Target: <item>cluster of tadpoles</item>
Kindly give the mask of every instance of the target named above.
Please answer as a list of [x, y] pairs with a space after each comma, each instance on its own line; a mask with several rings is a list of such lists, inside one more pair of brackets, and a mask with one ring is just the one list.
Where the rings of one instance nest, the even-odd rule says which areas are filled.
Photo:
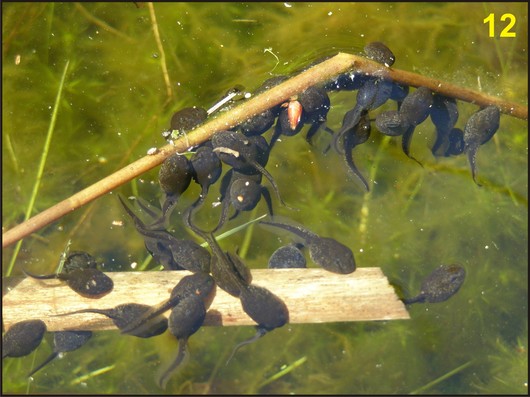
[[[87, 309], [61, 314], [96, 313], [109, 317], [123, 334], [144, 338], [160, 335], [168, 329], [178, 340], [178, 354], [157, 382], [163, 389], [170, 377], [187, 356], [187, 340], [202, 326], [218, 287], [241, 301], [242, 308], [256, 324], [256, 335], [237, 345], [229, 360], [239, 348], [288, 323], [289, 311], [283, 300], [264, 287], [253, 284], [250, 270], [236, 253], [222, 251], [214, 234], [241, 212], [253, 210], [264, 196], [271, 218], [260, 222], [265, 228], [280, 232], [286, 231], [293, 235], [293, 243], [281, 247], [272, 254], [268, 264], [268, 268], [306, 268], [306, 261], [301, 249], [307, 248], [312, 262], [333, 273], [348, 274], [355, 271], [356, 265], [352, 250], [333, 238], [320, 236], [301, 225], [274, 217], [271, 196], [267, 187], [261, 185], [263, 176], [268, 180], [280, 203], [285, 206], [273, 177], [266, 169], [271, 149], [281, 136], [297, 135], [305, 124], [310, 124], [305, 140], [310, 142], [317, 131], [323, 129], [332, 135], [331, 144], [334, 150], [343, 155], [349, 167], [368, 189], [368, 184], [353, 162], [352, 149], [368, 139], [371, 129], [370, 113], [391, 99], [397, 102], [397, 109], [381, 113], [375, 117], [375, 124], [381, 133], [391, 136], [402, 136], [403, 151], [409, 156], [410, 141], [415, 128], [430, 116], [436, 128], [437, 138], [432, 150], [435, 155], [449, 156], [467, 153], [475, 182], [475, 158], [478, 147], [488, 141], [498, 129], [500, 115], [498, 107], [490, 106], [480, 110], [470, 117], [463, 131], [455, 127], [458, 117], [456, 101], [420, 87], [409, 94], [409, 88], [379, 77], [346, 73], [321, 87], [310, 87], [285, 103], [277, 105], [227, 131], [218, 132], [208, 141], [197, 146], [189, 158], [177, 153], [164, 160], [159, 172], [159, 182], [164, 194], [161, 214], [151, 210], [139, 197], [136, 202], [141, 211], [149, 216], [149, 222], [142, 221], [119, 196], [120, 201], [144, 240], [145, 246], [155, 261], [166, 270], [187, 270], [191, 272], [176, 285], [167, 300], [154, 306], [133, 303], [120, 305], [110, 309]], [[62, 270], [55, 275], [38, 276], [25, 272], [28, 276], [39, 278], [57, 278], [65, 281], [76, 292], [86, 297], [98, 298], [112, 291], [112, 280], [96, 269], [96, 262], [88, 253], [72, 252], [66, 259]], [[425, 279], [417, 296], [402, 300], [407, 304], [419, 302], [441, 303], [456, 293], [464, 281], [466, 271], [459, 265], [441, 265]], [[40, 320], [26, 320], [13, 325], [3, 336], [2, 358], [26, 356], [39, 345], [46, 330], [46, 324]], [[170, 129], [162, 134], [169, 140], [182, 136], [242, 94], [241, 89], [231, 89], [221, 101], [208, 110], [196, 107], [182, 109], [172, 116]], [[183, 224], [208, 244], [210, 251], [190, 239], [179, 239], [167, 230], [171, 214], [193, 179], [201, 188], [200, 196], [182, 212]], [[210, 188], [222, 176], [222, 163], [229, 167], [220, 182], [221, 215], [217, 224], [212, 230], [202, 230], [192, 219], [204, 203]], [[340, 130], [335, 133], [325, 124], [331, 104], [327, 91], [358, 90], [356, 106], [346, 113]], [[54, 332], [54, 348], [49, 358], [30, 372], [29, 377], [61, 353], [78, 349], [93, 335], [88, 331], [67, 330]], [[367, 45], [364, 50], [368, 57], [388, 67], [394, 63], [395, 57], [383, 43], [375, 42]], [[285, 80], [288, 76], [279, 76], [265, 81], [256, 93], [263, 91]], [[269, 143], [262, 135], [274, 126]], [[236, 210], [229, 219], [230, 205]], [[163, 314], [170, 310], [169, 319]]]

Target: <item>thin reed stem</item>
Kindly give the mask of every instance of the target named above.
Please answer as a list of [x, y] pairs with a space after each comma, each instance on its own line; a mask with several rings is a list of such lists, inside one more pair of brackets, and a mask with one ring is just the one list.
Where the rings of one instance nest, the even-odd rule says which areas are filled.
[[[40, 186], [50, 146], [54, 131], [60, 102], [67, 72], [69, 65], [69, 61], [67, 61], [63, 71], [59, 85], [53, 110], [42, 153], [36, 176], [36, 178], [25, 215], [24, 219], [27, 221], [30, 217], [33, 210]], [[6, 276], [10, 275], [12, 271], [21, 247], [22, 240], [21, 239], [15, 248], [15, 249], [6, 272]]]
[[166, 88], [167, 97], [166, 104], [170, 102], [173, 97], [173, 92], [167, 66], [165, 53], [160, 36], [154, 7], [153, 2], [148, 2], [147, 5], [149, 10], [152, 26], [154, 36], [156, 41], [157, 47], [160, 53], [160, 62]]

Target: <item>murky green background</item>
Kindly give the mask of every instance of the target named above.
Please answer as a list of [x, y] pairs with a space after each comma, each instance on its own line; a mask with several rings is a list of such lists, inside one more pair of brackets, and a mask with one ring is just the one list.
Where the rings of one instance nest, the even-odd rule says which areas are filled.
[[[435, 159], [428, 150], [433, 141], [433, 126], [429, 120], [416, 129], [410, 152], [424, 163], [424, 169], [402, 153], [400, 139], [385, 139], [373, 128], [370, 141], [355, 149], [354, 155], [361, 172], [374, 183], [372, 193], [366, 196], [357, 181], [350, 178], [343, 160], [334, 153], [322, 154], [330, 137], [321, 132], [311, 148], [301, 135], [278, 142], [268, 164], [286, 202], [301, 210], [296, 213], [274, 203], [277, 213], [300, 221], [319, 234], [334, 237], [353, 248], [359, 267], [381, 267], [390, 280], [407, 294], [417, 292], [422, 278], [438, 265], [459, 262], [467, 269], [467, 280], [458, 294], [444, 304], [412, 305], [410, 321], [286, 325], [240, 351], [227, 367], [225, 362], [234, 344], [253, 335], [253, 327], [203, 328], [190, 339], [191, 360], [168, 384], [169, 393], [518, 393], [527, 394], [528, 266], [528, 148], [527, 121], [502, 115], [500, 131], [478, 154], [479, 188], [473, 183], [466, 157]], [[33, 213], [40, 212], [164, 143], [161, 134], [175, 109], [195, 105], [207, 107], [235, 83], [252, 89], [274, 74], [287, 73], [317, 57], [343, 50], [358, 54], [367, 41], [383, 40], [397, 56], [394, 67], [434, 77], [527, 105], [528, 64], [527, 3], [329, 3], [201, 3], [158, 4], [154, 5], [174, 97], [168, 97], [147, 3], [76, 3], [2, 3], [2, 218], [3, 232], [22, 221], [31, 195], [60, 79], [68, 59], [70, 63], [45, 170]], [[3, 361], [3, 393], [161, 393], [154, 381], [158, 369], [172, 358], [178, 343], [168, 334], [146, 341], [120, 335], [116, 332], [100, 332], [81, 350], [69, 353], [37, 373], [31, 382], [24, 377], [30, 367], [43, 360], [52, 349], [47, 341], [32, 355]], [[25, 239], [12, 274], [21, 274], [20, 265], [41, 273], [52, 272], [69, 238], [73, 249], [91, 252], [109, 271], [130, 269], [131, 262], [143, 263], [147, 256], [142, 240], [121, 209], [115, 195], [107, 195]], [[261, 269], [280, 242], [278, 237], [258, 227], [237, 233], [221, 243], [226, 250], [242, 248], [249, 266]], [[138, 194], [156, 205], [161, 197], [154, 170], [117, 190], [124, 195]], [[333, 94], [328, 126], [339, 129], [343, 114], [355, 104], [355, 92]], [[489, 38], [484, 18], [494, 12], [497, 36], [504, 26], [499, 17], [507, 12], [516, 16], [516, 38]], [[228, 225], [225, 230], [266, 212], [263, 202], [255, 213], [242, 215]], [[477, 108], [461, 103], [459, 128]], [[200, 189], [192, 185], [182, 199], [182, 207], [194, 201]], [[3, 275], [13, 255], [13, 246], [2, 251]], [[205, 222], [215, 222], [219, 210], [201, 211]], [[295, 362], [302, 363], [275, 381], [270, 378]], [[113, 220], [125, 220], [124, 227], [113, 225]], [[184, 233], [175, 216], [176, 233]], [[212, 197], [218, 194], [218, 184], [211, 189]]]

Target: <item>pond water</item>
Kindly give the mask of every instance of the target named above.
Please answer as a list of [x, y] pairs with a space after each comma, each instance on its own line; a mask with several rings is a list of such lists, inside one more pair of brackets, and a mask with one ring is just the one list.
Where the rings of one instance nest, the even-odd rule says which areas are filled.
[[[461, 263], [468, 275], [460, 291], [445, 303], [410, 306], [411, 320], [398, 321], [287, 325], [239, 351], [229, 365], [224, 365], [234, 345], [255, 333], [252, 327], [204, 327], [190, 339], [191, 360], [167, 384], [168, 393], [306, 393], [381, 394], [385, 393], [488, 394], [527, 394], [528, 294], [528, 122], [502, 114], [499, 132], [479, 150], [477, 158], [480, 188], [473, 182], [466, 157], [434, 158], [430, 152], [435, 130], [429, 119], [415, 130], [410, 152], [424, 164], [423, 168], [403, 154], [400, 140], [383, 137], [373, 126], [369, 141], [353, 150], [356, 164], [372, 186], [369, 195], [348, 172], [344, 161], [331, 150], [324, 154], [330, 136], [320, 131], [311, 147], [300, 134], [277, 143], [268, 164], [286, 202], [300, 211], [290, 211], [273, 199], [275, 212], [304, 224], [321, 235], [335, 237], [353, 250], [359, 267], [379, 267], [402, 294], [418, 292], [421, 279], [441, 264]], [[31, 214], [38, 213], [144, 155], [149, 148], [165, 144], [160, 133], [168, 127], [172, 112], [187, 106], [209, 107], [228, 89], [239, 83], [251, 91], [273, 75], [289, 73], [319, 57], [342, 51], [358, 54], [368, 41], [384, 41], [396, 55], [395, 68], [422, 74], [527, 105], [528, 67], [527, 3], [154, 3], [159, 37], [165, 51], [165, 59], [157, 46], [148, 3], [2, 3], [3, 64], [2, 129], [2, 231], [22, 222], [31, 198], [63, 69], [69, 64], [41, 183]], [[51, 350], [49, 339], [27, 357], [3, 360], [3, 393], [161, 393], [155, 382], [155, 373], [172, 358], [178, 344], [169, 334], [142, 341], [110, 331], [97, 333], [85, 347], [49, 364], [30, 381], [25, 377], [30, 367], [43, 360]], [[106, 195], [25, 239], [18, 254], [13, 244], [2, 251], [3, 275], [20, 275], [22, 265], [36, 273], [52, 273], [68, 240], [72, 240], [72, 249], [89, 251], [109, 271], [130, 271], [132, 263], [144, 264], [148, 256], [141, 238], [124, 214], [114, 194]], [[251, 268], [264, 268], [269, 256], [285, 239], [257, 227], [236, 233], [220, 243], [230, 252], [238, 248]], [[113, 192], [140, 196], [158, 206], [161, 195], [155, 169]], [[344, 113], [355, 105], [355, 92], [332, 93], [328, 127], [339, 130]], [[242, 214], [226, 226], [226, 230], [267, 212], [262, 202], [255, 212]], [[498, 37], [506, 23], [499, 18], [507, 12], [515, 17], [512, 39]], [[459, 128], [478, 107], [460, 102]], [[205, 206], [200, 213], [203, 222], [215, 222], [220, 213]], [[192, 185], [182, 198], [182, 208], [196, 199], [199, 188]], [[489, 26], [482, 20], [493, 13], [495, 37], [488, 36]], [[161, 64], [166, 64], [171, 96], [168, 92]], [[388, 103], [373, 114], [396, 106]], [[218, 184], [210, 189], [218, 195]]]

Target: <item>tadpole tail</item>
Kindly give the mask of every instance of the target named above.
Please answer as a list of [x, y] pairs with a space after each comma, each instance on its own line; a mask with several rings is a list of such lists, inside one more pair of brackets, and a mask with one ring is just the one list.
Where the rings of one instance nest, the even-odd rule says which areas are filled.
[[191, 219], [194, 211], [193, 210], [193, 206], [189, 206], [184, 212], [182, 216], [183, 221], [186, 227], [190, 229], [195, 233], [206, 241], [208, 241], [209, 233], [204, 230], [201, 229], [194, 224]]
[[353, 173], [353, 174], [357, 176], [363, 184], [367, 192], [369, 191], [369, 187], [368, 183], [356, 166], [353, 159], [353, 150], [351, 149], [345, 149], [345, 159], [347, 164], [349, 168]]
[[[165, 236], [160, 232], [164, 232], [168, 235], [170, 234], [163, 227], [162, 223], [165, 223], [165, 215], [162, 215], [160, 219], [156, 220], [154, 223], [147, 227], [140, 219], [125, 203], [122, 197], [118, 195], [121, 203], [127, 213], [132, 219], [138, 232], [145, 237], [149, 237], [159, 239], [170, 239], [172, 236]], [[139, 205], [144, 209], [144, 204], [139, 202]]]
[[166, 195], [166, 198], [162, 206], [162, 215], [159, 221], [162, 220], [168, 219], [173, 211], [176, 207], [178, 203], [178, 200], [179, 196], [175, 195]]
[[252, 343], [256, 341], [265, 335], [268, 331], [263, 328], [259, 327], [257, 327], [257, 331], [255, 335], [249, 339], [240, 343], [236, 345], [232, 352], [230, 356], [227, 360], [225, 365], [229, 365], [228, 364], [234, 356], [239, 349], [244, 346]]
[[59, 278], [57, 274], [42, 275], [38, 275], [33, 273], [31, 273], [24, 269], [22, 269], [22, 270], [25, 275], [35, 279], [52, 279]]
[[158, 214], [149, 208], [149, 206], [148, 202], [144, 199], [138, 196], [137, 195], [136, 200], [137, 204], [140, 206], [141, 210], [148, 214], [152, 219], [156, 219], [158, 215]]
[[156, 220], [146, 227], [150, 230], [166, 230], [166, 225], [173, 208], [169, 212], [163, 213], [159, 216], [153, 211], [149, 208], [144, 199], [140, 198], [141, 197], [136, 197], [136, 201], [141, 209], [143, 211], [149, 215], [152, 219]]
[[281, 130], [281, 125], [278, 117], [278, 119], [276, 122], [274, 131], [269, 143], [269, 151], [271, 151], [273, 147], [276, 142], [280, 137], [282, 135]]
[[146, 226], [140, 219], [128, 206], [125, 202], [121, 195], [118, 194], [118, 197], [122, 205], [129, 216], [130, 216], [134, 223], [136, 228], [139, 232], [143, 234], [142, 231], [146, 230], [147, 228]]
[[33, 375], [58, 356], [59, 352], [54, 351], [39, 365], [32, 370], [27, 376], [28, 378], [32, 376]]
[[435, 156], [437, 156], [437, 154], [438, 150], [439, 150], [448, 134], [448, 132], [439, 128], [436, 128], [436, 138], [434, 143], [431, 149], [431, 153]]
[[476, 158], [477, 148], [472, 147], [468, 149], [467, 154], [471, 169], [473, 181], [475, 182], [477, 186], [482, 187], [482, 186], [477, 180], [476, 175], [477, 177], [476, 164]]
[[173, 362], [170, 365], [164, 372], [161, 377], [157, 380], [157, 384], [160, 388], [165, 390], [168, 381], [173, 372], [176, 371], [183, 361], [188, 355], [187, 344], [187, 337], [179, 339], [177, 356]]
[[298, 226], [279, 222], [262, 220], [257, 223], [264, 225], [278, 228], [283, 229], [291, 233], [296, 235], [305, 241], [314, 237], [318, 237], [318, 235], [308, 230], [302, 228]]
[[258, 163], [253, 160], [249, 162], [254, 168], [262, 173], [268, 180], [271, 184], [280, 203], [288, 209], [293, 210], [298, 210], [295, 208], [293, 208], [287, 205], [283, 200], [279, 192], [279, 189], [271, 174], [262, 166]]
[[404, 133], [402, 136], [402, 149], [405, 154], [411, 159], [418, 163], [422, 168], [424, 168], [423, 164], [410, 154], [410, 144], [413, 132], [414, 132], [415, 126], [411, 125]]
[[342, 138], [343, 138], [345, 131], [345, 130], [341, 128], [338, 132], [334, 134], [332, 140], [331, 145], [336, 152], [340, 154], [344, 151], [342, 150], [341, 149], [339, 143]]
[[[322, 120], [317, 123], [313, 123], [309, 129], [306, 135], [305, 139], [308, 144], [313, 145], [312, 140], [314, 135], [318, 132], [320, 128], [324, 129], [325, 125], [325, 120]], [[333, 136], [333, 131], [331, 133]]]
[[49, 316], [52, 317], [56, 317], [85, 313], [93, 313], [105, 315], [105, 316], [110, 317], [106, 309], [95, 309], [89, 308], [87, 309], [82, 309], [74, 311], [63, 313], [52, 315]]
[[425, 297], [421, 295], [416, 296], [411, 298], [405, 298], [401, 299], [404, 304], [406, 305], [410, 305], [416, 303], [424, 303], [425, 301]]
[[341, 154], [344, 152], [340, 148], [339, 143], [344, 134], [348, 132], [354, 128], [359, 123], [363, 109], [356, 105], [353, 109], [349, 110], [344, 116], [341, 128], [338, 133], [334, 134], [332, 142], [332, 146], [337, 153]]
[[271, 196], [269, 191], [265, 186], [262, 191], [262, 194], [266, 202], [269, 213], [272, 218], [273, 215], [273, 210]]
[[225, 199], [221, 201], [221, 214], [218, 222], [214, 229], [213, 228], [212, 233], [214, 233], [221, 229], [224, 225], [227, 219], [230, 205], [230, 201], [226, 196]]

